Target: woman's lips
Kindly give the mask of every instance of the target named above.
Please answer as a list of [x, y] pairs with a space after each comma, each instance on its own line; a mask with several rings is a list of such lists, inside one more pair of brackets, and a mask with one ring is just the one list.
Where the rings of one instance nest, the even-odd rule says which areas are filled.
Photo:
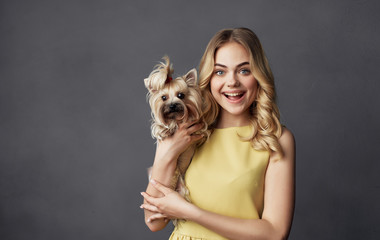
[[245, 92], [225, 92], [223, 93], [226, 98], [231, 102], [238, 102], [243, 97]]

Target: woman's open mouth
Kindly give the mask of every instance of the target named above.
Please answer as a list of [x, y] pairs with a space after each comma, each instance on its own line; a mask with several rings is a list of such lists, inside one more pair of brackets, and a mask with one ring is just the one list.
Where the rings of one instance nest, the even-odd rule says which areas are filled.
[[245, 92], [235, 92], [227, 93], [229, 92], [225, 92], [223, 93], [226, 98], [231, 101], [236, 102], [234, 101], [239, 101], [244, 96]]

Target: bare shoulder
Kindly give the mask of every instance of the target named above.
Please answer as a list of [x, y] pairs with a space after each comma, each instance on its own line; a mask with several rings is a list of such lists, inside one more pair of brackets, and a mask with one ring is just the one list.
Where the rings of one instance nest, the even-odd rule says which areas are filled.
[[283, 148], [284, 146], [282, 145], [295, 145], [295, 140], [294, 136], [290, 130], [285, 127], [283, 127], [282, 130], [282, 134], [280, 138], [279, 139], [279, 143], [280, 143]]
[[284, 153], [284, 157], [287, 158], [287, 157], [294, 158], [295, 146], [295, 140], [294, 136], [290, 130], [284, 127], [283, 126], [281, 138], [280, 136], [279, 141]]
[[[273, 162], [277, 162], [276, 160], [283, 159], [283, 160], [287, 159], [294, 160], [295, 154], [295, 139], [291, 131], [288, 129], [284, 127], [282, 129], [282, 134], [278, 140], [281, 147], [283, 151], [283, 155], [282, 157], [276, 152], [272, 152], [271, 155], [270, 159], [272, 159], [275, 161], [270, 161]], [[284, 161], [279, 161], [282, 162]], [[290, 161], [285, 161], [288, 162]]]

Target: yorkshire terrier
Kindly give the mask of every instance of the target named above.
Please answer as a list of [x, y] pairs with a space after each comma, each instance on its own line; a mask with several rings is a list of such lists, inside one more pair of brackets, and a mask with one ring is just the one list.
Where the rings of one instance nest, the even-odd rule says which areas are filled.
[[158, 140], [162, 140], [174, 134], [180, 123], [187, 122], [203, 123], [203, 128], [195, 134], [203, 134], [205, 137], [191, 146], [183, 153], [179, 157], [177, 163], [177, 167], [171, 183], [170, 187], [180, 193], [189, 202], [189, 193], [184, 182], [184, 175], [194, 153], [195, 149], [205, 141], [209, 135], [206, 122], [202, 116], [202, 110], [203, 102], [200, 90], [197, 84], [197, 73], [196, 69], [190, 70], [187, 74], [173, 79], [172, 75], [174, 71], [168, 56], [163, 56], [164, 62], [160, 62], [150, 74], [148, 78], [144, 79], [145, 86], [149, 91], [147, 96], [152, 112], [152, 120], [151, 131], [152, 137]]

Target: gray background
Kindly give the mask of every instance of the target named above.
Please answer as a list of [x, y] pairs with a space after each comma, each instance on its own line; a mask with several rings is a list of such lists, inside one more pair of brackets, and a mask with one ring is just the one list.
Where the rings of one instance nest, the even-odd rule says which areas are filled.
[[170, 228], [158, 233], [150, 233], [144, 224], [143, 213], [139, 208], [142, 199], [139, 192], [144, 190], [147, 183], [146, 168], [152, 163], [155, 147], [150, 135], [150, 113], [143, 80], [165, 53], [172, 58], [177, 75], [197, 66], [207, 43], [214, 33], [223, 28], [244, 26], [253, 29], [261, 39], [276, 79], [282, 121], [295, 135], [297, 142], [297, 193], [295, 217], [290, 239], [379, 239], [378, 221], [380, 196], [379, 170], [379, 76], [380, 72], [379, 21], [380, 4], [377, 0], [323, 1], [134, 1], [21, 1], [1, 0], [0, 8], [0, 239], [168, 239]]

